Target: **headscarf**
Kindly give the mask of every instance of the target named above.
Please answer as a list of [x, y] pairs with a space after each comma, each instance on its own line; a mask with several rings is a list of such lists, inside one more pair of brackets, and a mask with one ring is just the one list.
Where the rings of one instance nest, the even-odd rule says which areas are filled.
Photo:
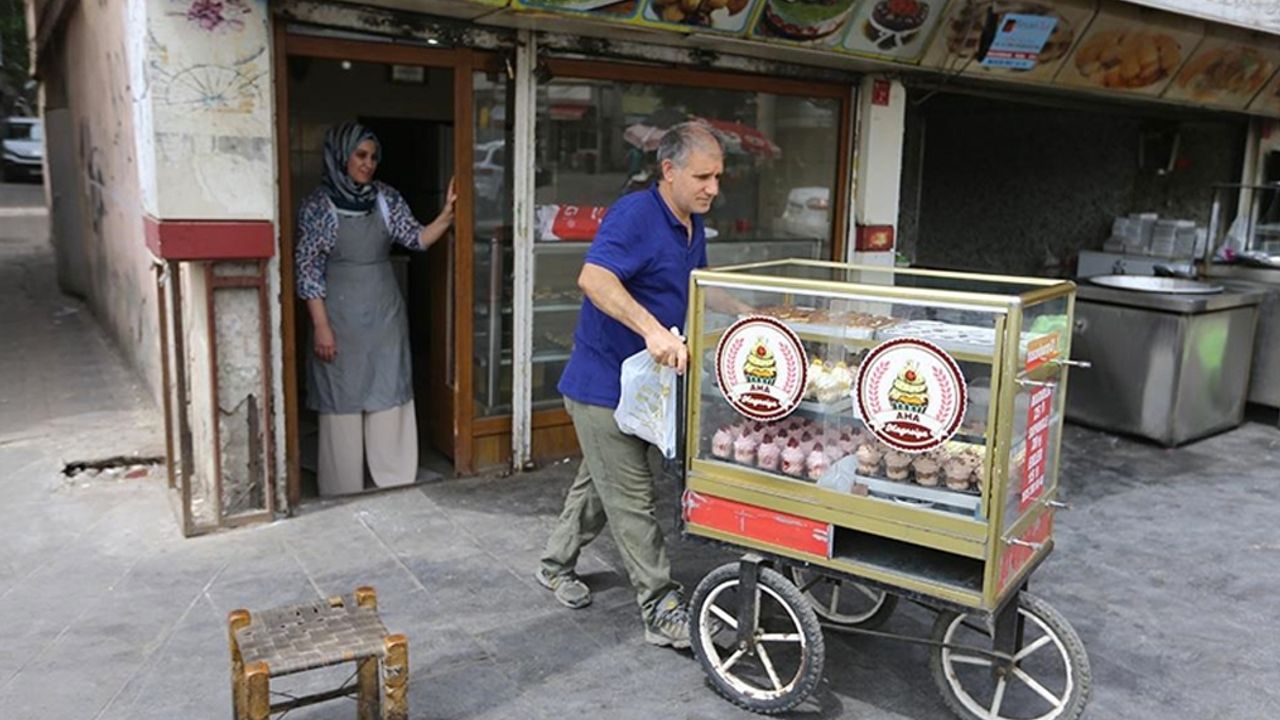
[[363, 214], [371, 211], [376, 201], [376, 190], [372, 183], [359, 185], [347, 172], [348, 160], [362, 141], [372, 139], [376, 146], [375, 159], [380, 159], [381, 146], [373, 132], [356, 122], [347, 122], [330, 128], [326, 134], [324, 146], [324, 185], [331, 200], [340, 211]]

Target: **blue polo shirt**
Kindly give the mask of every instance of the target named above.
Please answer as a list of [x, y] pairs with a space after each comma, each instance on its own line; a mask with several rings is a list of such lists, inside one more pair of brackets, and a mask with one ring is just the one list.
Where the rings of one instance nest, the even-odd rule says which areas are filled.
[[[617, 200], [607, 213], [585, 257], [585, 261], [612, 271], [635, 300], [652, 314], [663, 327], [683, 329], [688, 305], [688, 286], [690, 271], [707, 265], [705, 232], [701, 215], [692, 215], [692, 241], [685, 227], [668, 207], [654, 185], [649, 190], [633, 192]], [[619, 403], [621, 363], [628, 357], [646, 348], [643, 338], [584, 299], [574, 337], [574, 347], [557, 388], [562, 394], [580, 403], [615, 408]]]

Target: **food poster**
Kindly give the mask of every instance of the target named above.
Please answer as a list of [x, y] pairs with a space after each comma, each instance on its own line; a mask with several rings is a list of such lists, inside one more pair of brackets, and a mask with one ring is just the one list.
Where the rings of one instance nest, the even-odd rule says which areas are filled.
[[912, 62], [918, 61], [924, 54], [930, 40], [945, 14], [949, 0], [863, 0], [855, 9], [839, 48], [852, 53]]
[[[952, 0], [922, 64], [950, 73], [1028, 81], [1051, 82], [1094, 17], [1097, 7], [1096, 0]], [[1053, 21], [1053, 26], [1043, 44], [1030, 62], [1012, 63], [1013, 67], [993, 63], [985, 64], [978, 57], [985, 36], [993, 39], [999, 29], [1011, 16], [1038, 17]]]
[[721, 32], [741, 35], [746, 32], [758, 6], [764, 0], [645, 0], [642, 16], [646, 24], [677, 29]]
[[1274, 116], [1280, 116], [1280, 72], [1277, 72], [1276, 76], [1270, 81], [1265, 84], [1263, 88], [1248, 106], [1249, 111], [1265, 113]]
[[512, 7], [518, 10], [530, 9], [592, 16], [611, 21], [634, 21], [639, 19], [638, 10], [642, 0], [513, 0]]
[[756, 15], [750, 34], [751, 38], [766, 41], [778, 41], [802, 44], [834, 49], [839, 47], [852, 20], [856, 6], [868, 0], [760, 0], [762, 6]]
[[1204, 34], [1203, 21], [1108, 2], [1098, 13], [1092, 24], [1056, 77], [1055, 84], [1095, 89], [1112, 90], [1154, 96], [1162, 94], [1186, 62], [1195, 52]]
[[1210, 28], [1201, 44], [1178, 73], [1164, 94], [1163, 98], [1234, 109], [1244, 109], [1275, 74], [1280, 64], [1280, 44], [1267, 42], [1260, 36], [1218, 28]]

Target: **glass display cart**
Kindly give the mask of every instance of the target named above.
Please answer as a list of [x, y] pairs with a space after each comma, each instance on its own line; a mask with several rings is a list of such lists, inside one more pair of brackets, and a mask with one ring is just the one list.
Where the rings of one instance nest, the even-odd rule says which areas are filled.
[[784, 260], [693, 272], [688, 333], [691, 358], [685, 409], [683, 525], [686, 534], [746, 550], [745, 557], [711, 572], [697, 587], [690, 604], [693, 650], [718, 692], [743, 707], [766, 714], [787, 711], [808, 697], [823, 673], [822, 626], [866, 633], [885, 621], [901, 597], [939, 611], [932, 637], [932, 673], [947, 704], [962, 718], [1075, 719], [1085, 706], [1090, 684], [1089, 661], [1078, 636], [1062, 616], [1026, 590], [1028, 577], [1051, 550], [1075, 285], [1066, 281], [843, 265], [820, 261]]

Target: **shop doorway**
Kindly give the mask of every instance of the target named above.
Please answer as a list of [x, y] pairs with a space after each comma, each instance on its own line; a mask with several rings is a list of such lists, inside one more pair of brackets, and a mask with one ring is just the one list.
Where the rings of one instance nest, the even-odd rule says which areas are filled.
[[[465, 157], [457, 148], [471, 145], [470, 108], [457, 101], [469, 90], [470, 69], [477, 56], [470, 51], [351, 41], [292, 34], [277, 29], [277, 62], [281, 182], [282, 328], [286, 411], [287, 485], [291, 505], [318, 495], [315, 478], [318, 443], [318, 415], [307, 406], [307, 363], [313, 352], [311, 326], [305, 303], [296, 299], [293, 261], [297, 209], [322, 179], [324, 133], [334, 124], [355, 119], [376, 132], [383, 147], [376, 178], [399, 190], [420, 222], [430, 222], [442, 206], [450, 178], [457, 175], [459, 195], [453, 231], [424, 253], [394, 248], [391, 259], [395, 280], [407, 310], [417, 427], [419, 482], [453, 474], [459, 451], [467, 448], [457, 438], [470, 422], [456, 396], [467, 387], [459, 382], [455, 359], [470, 352], [469, 333], [458, 327], [457, 296], [471, 289], [458, 286], [459, 267], [470, 267], [471, 219], [470, 167], [458, 167], [454, 158]], [[374, 488], [366, 468], [365, 489]]]

